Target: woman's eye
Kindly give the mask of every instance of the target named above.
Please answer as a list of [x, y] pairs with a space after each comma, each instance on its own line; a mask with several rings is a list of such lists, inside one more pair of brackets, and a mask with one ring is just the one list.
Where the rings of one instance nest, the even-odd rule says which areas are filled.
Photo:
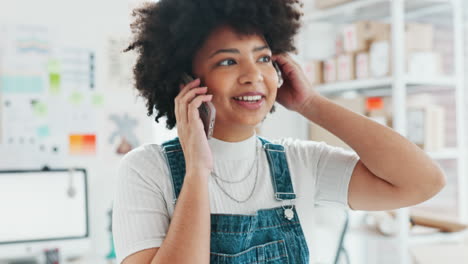
[[267, 59], [265, 60], [263, 61], [265, 62], [270, 62], [271, 61], [271, 57], [269, 56], [264, 56], [260, 59], [262, 60], [263, 59]]
[[[224, 60], [218, 63], [219, 66], [227, 66], [232, 65], [236, 63], [236, 61], [232, 59], [227, 59], [225, 60]], [[259, 59], [263, 62], [265, 62], [267, 63], [271, 61], [271, 56], [267, 56], [269, 55], [265, 56], [264, 56]]]
[[217, 65], [224, 66], [233, 65], [230, 63], [225, 64], [227, 63], [225, 62], [234, 62], [234, 63], [236, 62], [232, 59], [227, 59], [222, 61]]

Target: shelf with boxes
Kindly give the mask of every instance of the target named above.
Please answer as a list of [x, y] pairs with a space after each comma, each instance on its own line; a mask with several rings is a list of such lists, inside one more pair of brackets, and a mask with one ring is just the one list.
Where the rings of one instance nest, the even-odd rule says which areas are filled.
[[[427, 86], [453, 93], [456, 87], [457, 81], [453, 73], [446, 73], [443, 68], [442, 55], [434, 50], [434, 26], [429, 24], [411, 23], [406, 24], [404, 30], [407, 59], [404, 67], [406, 74], [397, 78], [392, 73], [392, 64], [395, 59], [392, 54], [391, 41], [392, 25], [376, 21], [358, 21], [350, 24], [342, 25], [336, 38], [335, 55], [323, 61], [311, 60], [305, 62], [305, 70], [307, 75], [317, 91], [329, 97], [334, 97], [346, 95], [359, 96], [354, 103], [346, 102], [347, 99], [338, 100], [338, 104], [351, 106], [352, 110], [372, 118], [385, 119], [384, 124], [392, 127], [393, 117], [390, 110], [386, 109], [385, 116], [372, 116], [368, 109], [363, 108], [366, 104], [365, 100], [372, 99], [377, 96], [381, 98], [391, 96], [396, 81], [402, 81], [406, 88], [407, 97], [414, 96], [414, 94], [423, 93]], [[425, 106], [417, 103], [407, 104], [406, 117], [406, 125], [408, 129], [408, 138], [428, 152], [433, 159], [457, 159], [460, 152], [445, 146], [445, 110], [434, 103], [429, 103]], [[311, 135], [311, 139], [318, 140], [330, 140], [332, 144], [337, 142], [328, 135], [321, 138], [326, 133], [322, 131], [316, 135]], [[392, 106], [392, 102], [386, 102], [384, 107], [388, 108]], [[337, 146], [346, 146], [343, 142], [339, 142]], [[413, 102], [417, 100], [407, 98]], [[379, 104], [384, 105], [383, 101]]]
[[[359, 20], [366, 20], [389, 21], [391, 16], [391, 0], [316, 0], [314, 12], [306, 13], [305, 20], [306, 23], [318, 22], [347, 23], [353, 22]], [[450, 0], [412, 0], [405, 2], [404, 11], [407, 20], [415, 19], [431, 15], [445, 15], [451, 11]]]
[[[375, 21], [360, 21], [350, 24], [344, 25], [336, 36], [335, 55], [322, 61], [316, 60], [304, 61], [306, 72], [310, 80], [320, 92], [329, 93], [374, 88], [392, 87], [394, 80], [392, 70], [392, 56], [391, 25]], [[408, 23], [405, 27], [406, 62], [404, 66], [406, 74], [402, 80], [409, 86], [435, 85], [444, 86], [455, 86], [455, 79], [451, 73], [446, 73], [443, 68], [443, 57], [441, 53], [434, 51], [434, 28], [431, 24]]]
[[[446, 121], [451, 115], [446, 109], [435, 102], [430, 94], [412, 94], [408, 96], [406, 113], [407, 117], [407, 123], [408, 139], [417, 145], [435, 160], [456, 160], [460, 157], [458, 148], [447, 140], [451, 135], [445, 131]], [[393, 123], [394, 119], [392, 109], [393, 99], [389, 96], [370, 97], [355, 94], [350, 96], [345, 96], [327, 97], [332, 101], [354, 112], [365, 116], [383, 125], [393, 128]], [[309, 138], [318, 141], [324, 141], [331, 145], [345, 148], [351, 150], [347, 144], [337, 137], [317, 125], [310, 123]]]
[[[313, 49], [306, 49], [302, 58], [303, 68], [317, 91], [341, 105], [391, 127], [422, 148], [426, 153], [440, 164], [447, 176], [447, 184], [443, 191], [432, 199], [418, 206], [398, 210], [399, 227], [401, 231], [397, 240], [404, 253], [409, 242], [419, 240], [408, 229], [407, 221], [410, 209], [447, 216], [464, 223], [468, 221], [468, 176], [466, 162], [468, 155], [465, 120], [466, 110], [464, 80], [462, 15], [464, 11], [461, 0], [354, 0], [315, 0], [316, 10], [307, 13], [304, 20], [310, 34], [303, 37]], [[309, 139], [319, 141], [324, 141], [335, 146], [349, 148], [346, 144], [327, 131], [311, 123], [309, 129]], [[321, 38], [333, 38], [334, 45], [327, 39], [323, 42], [336, 51], [332, 55], [325, 49], [317, 49], [317, 34], [319, 30]], [[433, 237], [445, 241], [449, 236], [434, 233]], [[424, 100], [419, 97], [425, 93], [432, 95], [432, 100]], [[326, 31], [315, 28], [326, 24]], [[408, 263], [406, 257], [397, 263]], [[338, 33], [334, 35], [336, 28]]]
[[[383, 77], [385, 78], [366, 79], [346, 81], [323, 84], [316, 84], [315, 89], [322, 94], [329, 95], [346, 92], [353, 91], [359, 92], [365, 90], [380, 90], [382, 95], [389, 93], [394, 81], [392, 77]], [[405, 78], [405, 82], [409, 88], [413, 87], [428, 86], [432, 86], [447, 87], [453, 89], [456, 80], [452, 77], [433, 77], [425, 78], [406, 76]], [[375, 93], [379, 95], [379, 92]]]

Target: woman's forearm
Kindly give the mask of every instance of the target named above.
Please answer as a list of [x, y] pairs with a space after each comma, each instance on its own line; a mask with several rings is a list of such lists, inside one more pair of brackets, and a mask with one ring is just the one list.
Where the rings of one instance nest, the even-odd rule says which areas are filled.
[[395, 131], [364, 116], [353, 112], [337, 104], [322, 96], [318, 95], [309, 100], [299, 112], [305, 117], [338, 137], [351, 147], [359, 156], [361, 160], [372, 173], [398, 188], [407, 189], [418, 190], [431, 192], [435, 186], [443, 185], [444, 179], [443, 173], [438, 165], [430, 159], [427, 154], [417, 146]]
[[210, 248], [210, 212], [208, 186], [208, 181], [209, 171], [198, 171], [196, 172], [187, 172], [184, 181], [174, 212], [167, 235], [164, 241], [153, 260], [151, 264], [169, 263], [173, 264], [204, 263], [209, 264]]

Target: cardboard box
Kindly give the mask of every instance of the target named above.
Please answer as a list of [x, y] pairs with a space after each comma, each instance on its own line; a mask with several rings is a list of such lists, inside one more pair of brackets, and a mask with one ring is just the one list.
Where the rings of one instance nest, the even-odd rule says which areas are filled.
[[351, 54], [347, 54], [345, 55], [341, 55], [337, 57], [337, 80], [340, 81], [345, 81], [354, 80], [355, 78], [355, 56]]
[[382, 34], [386, 35], [388, 31], [389, 25], [383, 23], [371, 21], [360, 21], [343, 27], [342, 32], [343, 39], [344, 51], [348, 53], [364, 52], [369, 50], [370, 45], [373, 41], [380, 40], [383, 38]]
[[370, 72], [370, 57], [368, 52], [361, 52], [356, 55], [355, 60], [356, 79], [366, 79], [371, 77]]
[[[319, 142], [323, 141], [332, 146], [341, 147], [350, 150], [352, 149], [344, 142], [333, 134], [319, 126], [313, 123], [309, 123], [309, 139], [315, 141]], [[331, 99], [333, 102], [345, 107], [350, 110], [359, 114], [364, 115], [365, 113], [365, 98], [363, 97], [347, 98], [343, 98], [335, 98]]]
[[406, 49], [409, 51], [432, 51], [434, 48], [434, 30], [433, 26], [429, 24], [424, 24], [410, 23], [406, 25], [405, 35], [406, 37]]
[[344, 54], [344, 41], [343, 34], [337, 34], [335, 41], [335, 54], [338, 55]]
[[320, 61], [311, 60], [304, 65], [304, 68], [306, 75], [311, 83], [314, 85], [323, 83], [323, 63]]
[[408, 56], [408, 64], [407, 68], [408, 70], [408, 74], [413, 77], [441, 76], [443, 72], [442, 60], [442, 56], [435, 52], [411, 52]]
[[[409, 23], [405, 25], [405, 48], [407, 52], [418, 51], [432, 51], [434, 48], [434, 29], [432, 25], [428, 24]], [[392, 36], [392, 29], [391, 25], [385, 24], [378, 27], [374, 27], [373, 37], [373, 41], [387, 41], [391, 42]]]
[[389, 24], [384, 24], [379, 27], [380, 28], [375, 29], [374, 36], [374, 41], [387, 41], [391, 40], [392, 28], [393, 27]]
[[380, 41], [372, 43], [369, 56], [370, 56], [370, 70], [371, 76], [376, 78], [388, 76], [392, 75], [392, 69], [391, 52], [390, 43], [387, 41]]
[[425, 112], [426, 114], [426, 122], [427, 126], [426, 127], [425, 134], [426, 138], [424, 144], [424, 151], [439, 151], [445, 149], [445, 126], [446, 128], [445, 119], [445, 111], [443, 107], [435, 105], [426, 106]]
[[323, 75], [324, 81], [325, 83], [329, 83], [337, 81], [337, 63], [335, 58], [332, 58], [325, 61], [324, 60], [323, 67]]
[[332, 7], [346, 3], [354, 1], [352, 0], [315, 0], [315, 4], [316, 8], [320, 9], [324, 9]]
[[408, 139], [426, 151], [437, 151], [443, 149], [445, 144], [445, 132], [444, 134], [445, 124], [444, 120], [445, 114], [444, 110], [441, 106], [433, 105], [426, 105], [424, 106], [409, 106], [407, 110], [407, 119]]
[[[413, 51], [406, 49], [406, 56], [405, 72], [412, 76], [418, 76], [422, 77], [443, 75], [442, 55], [429, 51]], [[370, 66], [370, 75], [375, 78], [391, 76], [392, 72], [392, 47], [389, 41], [377, 41], [372, 43], [369, 54]]]

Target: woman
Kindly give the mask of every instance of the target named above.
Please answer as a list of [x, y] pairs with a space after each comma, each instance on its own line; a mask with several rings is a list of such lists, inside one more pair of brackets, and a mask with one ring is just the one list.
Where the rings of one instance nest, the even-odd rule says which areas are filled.
[[[139, 147], [125, 156], [120, 165], [118, 189], [114, 204], [113, 229], [118, 263], [309, 263], [309, 257], [313, 258], [314, 249], [307, 246], [309, 232], [303, 223], [309, 222], [314, 204], [321, 203], [356, 210], [388, 210], [417, 204], [435, 195], [444, 185], [444, 175], [438, 166], [418, 147], [390, 129], [333, 103], [314, 91], [301, 68], [287, 53], [296, 51], [293, 40], [300, 26], [300, 13], [297, 0], [162, 0], [135, 10], [136, 22], [132, 25], [137, 38], [127, 50], [136, 49], [140, 54], [135, 68], [136, 87], [147, 100], [148, 114], [158, 111], [157, 119], [167, 116], [167, 128], [172, 129], [177, 122], [178, 137], [161, 145], [152, 144]], [[322, 143], [288, 139], [269, 141], [256, 135], [255, 129], [274, 108], [275, 101], [335, 134], [355, 150], [357, 155]], [[213, 138], [207, 139], [198, 110], [202, 103], [211, 101], [217, 110]], [[184, 86], [179, 83], [184, 72], [198, 78]], [[272, 61], [278, 63], [284, 79], [282, 87]]]

